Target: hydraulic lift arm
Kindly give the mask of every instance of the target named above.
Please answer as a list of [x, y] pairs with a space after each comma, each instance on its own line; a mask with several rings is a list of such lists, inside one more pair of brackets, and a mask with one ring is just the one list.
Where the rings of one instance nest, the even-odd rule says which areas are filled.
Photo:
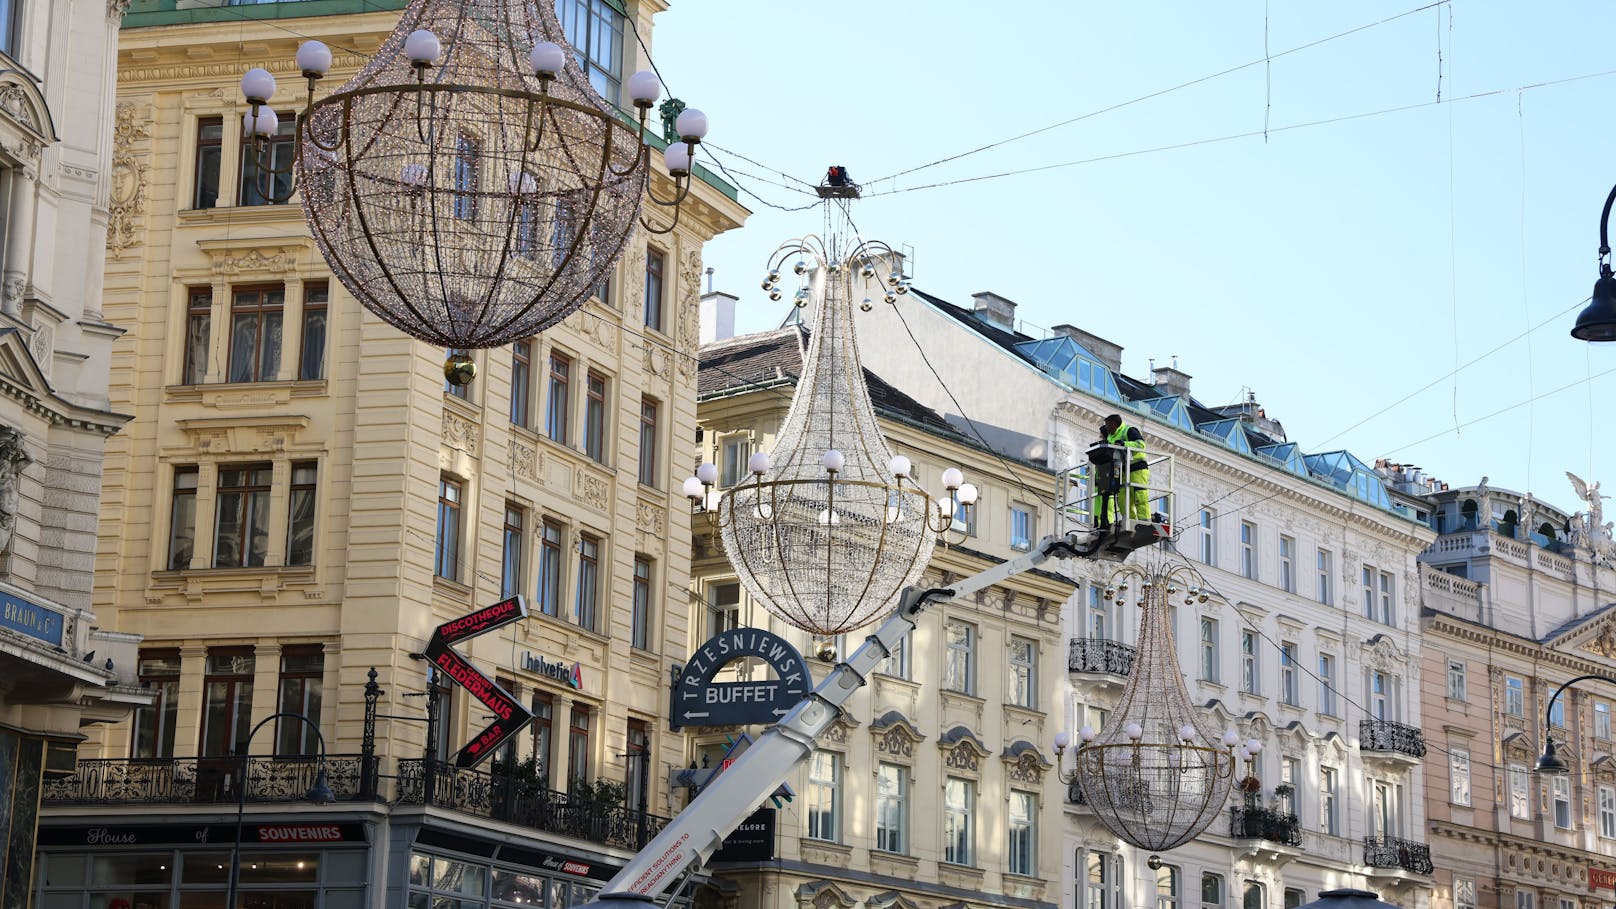
[[729, 834], [812, 753], [815, 741], [839, 717], [842, 704], [867, 681], [869, 675], [915, 626], [927, 605], [969, 595], [1041, 565], [1051, 558], [1095, 558], [1104, 541], [1093, 531], [1044, 538], [1032, 551], [941, 589], [906, 588], [896, 611], [824, 680], [707, 787], [605, 887], [596, 900], [584, 905], [593, 909], [635, 909], [635, 905], [649, 907], [694, 862], [705, 862]]

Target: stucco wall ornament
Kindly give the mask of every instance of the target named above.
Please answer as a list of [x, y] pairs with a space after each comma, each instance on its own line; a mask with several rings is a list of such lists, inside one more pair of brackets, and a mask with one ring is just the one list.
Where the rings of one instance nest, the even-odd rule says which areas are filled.
[[0, 553], [7, 551], [15, 530], [20, 510], [20, 487], [22, 471], [32, 460], [25, 449], [22, 436], [17, 430], [10, 428], [0, 428]]
[[[113, 135], [114, 154], [112, 163], [107, 236], [107, 249], [114, 259], [119, 258], [125, 249], [136, 244], [139, 224], [138, 217], [144, 211], [144, 189], [148, 167], [143, 155], [137, 153], [133, 145], [150, 137], [147, 123], [137, 120], [135, 103], [125, 101], [117, 105]], [[128, 0], [121, 0], [126, 7]]]

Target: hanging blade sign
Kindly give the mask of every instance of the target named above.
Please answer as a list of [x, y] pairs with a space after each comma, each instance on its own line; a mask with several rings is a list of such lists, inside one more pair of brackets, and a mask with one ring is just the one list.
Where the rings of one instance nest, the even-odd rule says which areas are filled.
[[526, 618], [528, 606], [520, 595], [499, 602], [437, 627], [424, 652], [429, 662], [466, 690], [495, 716], [495, 720], [460, 750], [455, 759], [456, 767], [469, 768], [481, 762], [531, 721], [533, 715], [518, 703], [514, 697], [472, 665], [452, 645]]

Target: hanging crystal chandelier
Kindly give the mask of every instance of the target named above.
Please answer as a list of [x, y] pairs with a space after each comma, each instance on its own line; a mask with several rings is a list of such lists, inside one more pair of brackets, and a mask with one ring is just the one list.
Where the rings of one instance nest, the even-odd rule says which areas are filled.
[[[240, 83], [248, 105], [243, 128], [264, 197], [284, 202], [297, 187], [315, 242], [338, 278], [361, 304], [403, 332], [446, 348], [490, 348], [539, 333], [580, 307], [613, 266], [639, 216], [642, 196], [650, 195], [650, 149], [644, 140], [646, 119], [662, 88], [654, 73], [638, 72], [625, 83], [625, 93], [639, 113], [637, 129], [595, 91], [567, 45], [550, 0], [413, 0], [375, 56], [342, 89], [316, 102], [315, 86], [332, 65], [331, 49], [317, 40], [301, 44], [295, 60], [309, 87], [309, 101], [297, 123], [293, 161], [277, 169], [269, 151], [279, 120], [271, 106], [276, 80], [264, 69], [249, 70]], [[669, 232], [689, 191], [692, 150], [707, 132], [706, 117], [697, 109], [684, 109], [663, 158], [674, 183], [673, 196], [652, 201], [675, 209], [671, 223], [646, 230]]]
[[[1127, 565], [1118, 570], [1104, 594], [1107, 599], [1126, 600], [1132, 584], [1138, 584], [1141, 616], [1137, 655], [1119, 700], [1100, 731], [1086, 725], [1080, 732], [1072, 769], [1060, 771], [1064, 781], [1077, 785], [1084, 801], [1111, 832], [1140, 849], [1165, 851], [1198, 836], [1222, 811], [1235, 781], [1237, 733], [1215, 734], [1189, 700], [1168, 622], [1168, 601], [1182, 593], [1186, 606], [1208, 600], [1198, 574], [1187, 566], [1162, 562], [1147, 566]], [[1058, 762], [1073, 742], [1064, 731], [1054, 739]], [[1251, 741], [1242, 748], [1249, 765], [1259, 743]]]
[[[864, 626], [894, 608], [903, 588], [915, 582], [928, 562], [937, 537], [953, 528], [957, 510], [973, 508], [978, 492], [956, 467], [943, 471], [941, 481], [947, 494], [935, 500], [917, 481], [911, 459], [891, 453], [876, 422], [858, 352], [851, 307], [853, 288], [876, 275], [879, 263], [898, 261], [886, 244], [862, 241], [843, 257], [815, 236], [783, 245], [774, 255], [764, 286], [774, 300], [783, 296], [781, 268], [790, 259], [800, 282], [795, 303], [809, 310], [810, 331], [802, 374], [772, 454], [754, 453], [748, 465], [750, 477], [714, 497], [711, 490], [719, 475], [713, 464], [702, 464], [683, 487], [693, 506], [718, 525], [728, 557], [751, 597], [788, 625], [828, 637]], [[888, 303], [909, 290], [896, 270], [884, 277]], [[860, 307], [867, 311], [874, 305], [866, 297]]]

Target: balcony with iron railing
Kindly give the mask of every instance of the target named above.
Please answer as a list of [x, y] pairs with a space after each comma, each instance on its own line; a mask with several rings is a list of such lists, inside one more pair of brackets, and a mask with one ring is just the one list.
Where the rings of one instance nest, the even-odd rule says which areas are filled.
[[1359, 748], [1365, 758], [1383, 758], [1394, 762], [1411, 764], [1419, 761], [1427, 753], [1422, 730], [1417, 727], [1386, 720], [1362, 720], [1359, 725]]
[[1103, 675], [1125, 678], [1130, 674], [1136, 655], [1136, 648], [1117, 641], [1099, 638], [1073, 638], [1069, 643], [1068, 669], [1072, 673]]
[[1300, 847], [1302, 843], [1302, 830], [1297, 816], [1262, 807], [1238, 806], [1231, 808], [1230, 837], [1237, 839], [1259, 839], [1290, 847]]
[[600, 844], [633, 850], [641, 847], [664, 828], [670, 819], [631, 808], [620, 803], [595, 800], [538, 786], [512, 776], [480, 770], [459, 768], [450, 763], [415, 759], [398, 760], [398, 802], [445, 808]]
[[1364, 864], [1373, 869], [1382, 869], [1428, 875], [1434, 871], [1429, 845], [1389, 836], [1365, 836], [1364, 841]]
[[1079, 781], [1075, 780], [1068, 784], [1067, 795], [1067, 803], [1073, 805], [1087, 807], [1088, 803]]
[[[232, 803], [244, 794], [236, 789], [243, 772], [241, 759], [236, 757], [177, 758], [79, 759], [72, 774], [44, 781], [42, 789], [42, 804], [201, 804]], [[305, 800], [323, 761], [315, 755], [254, 756], [247, 758], [245, 802], [297, 802]], [[365, 756], [356, 754], [326, 755], [323, 760], [328, 785], [338, 801], [363, 801], [376, 797], [375, 766], [367, 768]]]

